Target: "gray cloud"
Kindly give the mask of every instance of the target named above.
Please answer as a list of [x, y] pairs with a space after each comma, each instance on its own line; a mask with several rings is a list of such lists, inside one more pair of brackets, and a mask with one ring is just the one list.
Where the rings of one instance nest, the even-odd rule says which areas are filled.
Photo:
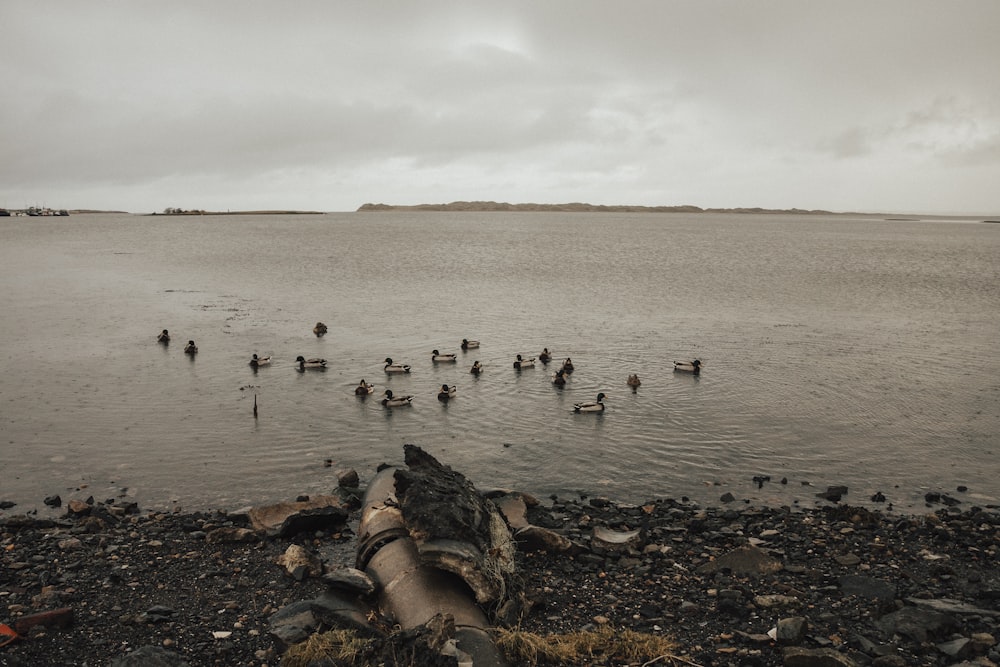
[[[207, 208], [281, 207], [348, 211], [369, 200], [399, 203], [485, 198], [512, 201], [557, 201], [968, 212], [1000, 211], [1000, 195], [979, 185], [999, 178], [1000, 92], [994, 82], [1000, 47], [991, 31], [1000, 23], [1000, 4], [985, 0], [946, 5], [928, 0], [850, 1], [827, 6], [790, 0], [714, 3], [641, 0], [617, 5], [602, 2], [422, 3], [298, 2], [290, 5], [176, 2], [87, 3], [10, 1], [0, 5], [0, 79], [6, 102], [0, 106], [0, 206], [17, 207], [43, 200], [55, 205], [156, 210], [172, 205]], [[946, 196], [929, 196], [926, 180], [950, 181]], [[962, 169], [966, 179], [950, 179], [947, 169]]]

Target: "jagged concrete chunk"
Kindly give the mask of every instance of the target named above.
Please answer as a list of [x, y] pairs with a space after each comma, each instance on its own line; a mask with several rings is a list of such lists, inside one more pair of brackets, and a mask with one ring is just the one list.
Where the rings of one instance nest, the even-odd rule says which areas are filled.
[[341, 504], [340, 499], [334, 496], [324, 495], [311, 498], [305, 501], [285, 502], [253, 508], [247, 513], [254, 530], [264, 531], [268, 536], [290, 537], [300, 532], [343, 527], [349, 513]]
[[603, 526], [597, 526], [593, 528], [592, 539], [592, 543], [594, 547], [606, 549], [621, 549], [634, 548], [638, 547], [641, 541], [641, 530], [623, 531], [616, 531]]
[[323, 566], [318, 556], [300, 545], [292, 544], [286, 549], [285, 553], [277, 558], [276, 562], [283, 567], [299, 581], [307, 576], [318, 577], [322, 575]]
[[328, 590], [310, 602], [313, 614], [323, 625], [335, 628], [352, 629], [357, 631], [364, 636], [374, 636], [378, 634], [377, 630], [368, 622], [368, 615], [372, 612], [372, 608], [363, 604], [355, 598], [349, 598]]
[[515, 533], [515, 539], [520, 548], [525, 551], [542, 551], [552, 553], [563, 553], [573, 550], [575, 546], [572, 541], [552, 530], [533, 525], [529, 525]]
[[372, 596], [376, 589], [375, 581], [363, 571], [350, 567], [341, 567], [329, 572], [321, 577], [331, 591], [342, 591], [362, 597]]

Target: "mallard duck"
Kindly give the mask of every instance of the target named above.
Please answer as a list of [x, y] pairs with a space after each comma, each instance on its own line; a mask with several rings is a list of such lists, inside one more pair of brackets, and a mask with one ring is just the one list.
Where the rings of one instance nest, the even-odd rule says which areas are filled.
[[384, 369], [386, 373], [410, 373], [410, 366], [403, 364], [395, 364], [391, 358], [387, 357], [385, 360], [385, 364]]
[[325, 369], [327, 363], [325, 359], [317, 358], [313, 358], [307, 359], [300, 355], [295, 359], [298, 365], [300, 370], [311, 369]]
[[563, 362], [562, 369], [566, 374], [571, 374], [574, 370], [574, 366], [570, 358], [568, 358]]
[[313, 329], [313, 333], [318, 337], [321, 337], [326, 334], [328, 329], [326, 325], [322, 322], [317, 322]]
[[186, 354], [193, 355], [198, 353], [198, 349], [193, 340], [189, 340], [183, 351]]
[[454, 354], [442, 354], [436, 349], [432, 351], [432, 362], [454, 362], [457, 360], [457, 356]]
[[355, 394], [359, 396], [366, 396], [374, 393], [374, 386], [362, 379], [358, 385], [355, 390]]
[[483, 366], [477, 359], [474, 363], [470, 369], [470, 373], [474, 375], [479, 375], [483, 370]]
[[472, 349], [476, 349], [480, 347], [480, 342], [473, 340], [463, 339], [461, 345], [461, 349], [465, 350]]
[[518, 369], [533, 368], [534, 366], [535, 358], [524, 359], [519, 353], [513, 363], [513, 368]]
[[167, 329], [164, 329], [157, 337], [157, 342], [167, 345], [170, 341], [170, 336]]
[[552, 384], [559, 386], [563, 386], [566, 384], [566, 380], [564, 372], [560, 370], [553, 375]]
[[396, 397], [394, 396], [392, 391], [387, 389], [384, 393], [384, 397], [381, 402], [382, 405], [386, 407], [398, 407], [410, 405], [413, 397], [411, 395]]
[[574, 404], [574, 413], [591, 412], [602, 412], [606, 409], [603, 400], [606, 396], [604, 393], [598, 393], [595, 402], [585, 402]]
[[255, 353], [254, 353], [249, 363], [250, 366], [254, 368], [270, 365], [271, 361], [271, 356], [264, 357], [260, 357]]
[[455, 386], [450, 386], [446, 384], [443, 384], [437, 396], [439, 400], [447, 401], [448, 400], [455, 397], [457, 390]]
[[702, 364], [699, 359], [695, 359], [690, 362], [674, 362], [674, 371], [685, 372], [691, 373], [696, 375], [700, 374], [700, 369]]
[[637, 374], [632, 374], [628, 376], [627, 385], [634, 388], [640, 386], [641, 382]]
[[539, 355], [538, 358], [541, 363], [546, 364], [551, 360], [551, 354], [546, 347]]

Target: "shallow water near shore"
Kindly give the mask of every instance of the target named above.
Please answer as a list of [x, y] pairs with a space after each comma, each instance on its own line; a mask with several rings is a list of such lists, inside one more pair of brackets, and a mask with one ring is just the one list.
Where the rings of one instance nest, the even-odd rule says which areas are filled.
[[[925, 492], [940, 490], [968, 503], [991, 504], [1000, 500], [1000, 353], [1000, 228], [963, 221], [895, 221], [794, 215], [346, 213], [315, 216], [162, 216], [101, 215], [3, 220], [0, 224], [2, 378], [0, 391], [0, 499], [19, 503], [11, 512], [40, 508], [45, 496], [109, 498], [123, 493], [145, 507], [226, 508], [331, 490], [339, 468], [353, 467], [367, 480], [381, 462], [400, 463], [403, 443], [416, 443], [484, 488], [508, 486], [540, 495], [599, 494], [634, 502], [670, 495], [715, 505], [724, 491], [757, 503], [811, 505], [828, 485], [848, 485], [847, 503], [864, 504], [879, 490], [900, 510], [921, 510]], [[415, 396], [412, 407], [387, 411], [377, 400], [384, 388]], [[514, 355], [536, 356], [546, 346], [556, 362], [515, 372]], [[578, 369], [562, 390], [551, 385], [551, 373], [568, 356]], [[607, 393], [604, 414], [573, 414], [572, 405]], [[698, 357], [706, 364], [700, 377], [672, 372], [673, 361]], [[296, 356], [327, 358], [327, 370], [299, 372], [293, 362]], [[388, 376], [381, 370], [386, 356], [413, 367], [409, 375]], [[359, 400], [352, 390], [362, 377], [376, 385], [377, 395]], [[441, 383], [457, 385], [457, 398], [445, 404], [435, 399]], [[274, 356], [271, 366], [254, 371], [246, 363], [252, 353]], [[456, 364], [431, 363], [432, 349], [459, 355]], [[460, 351], [462, 337], [483, 341], [479, 350]], [[174, 337], [169, 347], [154, 342], [163, 327]], [[181, 351], [189, 338], [201, 349], [193, 359]], [[643, 379], [635, 393], [624, 382], [631, 372]], [[479, 378], [467, 373], [475, 359], [487, 367]], [[323, 339], [311, 334], [317, 320], [330, 327]], [[760, 489], [752, 477], [771, 476]]]

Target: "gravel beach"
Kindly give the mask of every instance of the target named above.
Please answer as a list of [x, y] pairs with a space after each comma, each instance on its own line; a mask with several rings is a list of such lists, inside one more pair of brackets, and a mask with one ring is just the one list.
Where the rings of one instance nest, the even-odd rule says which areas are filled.
[[[656, 499], [640, 505], [621, 504], [605, 498], [575, 497], [528, 502], [530, 524], [568, 539], [573, 549], [560, 552], [520, 549], [516, 559], [527, 602], [519, 621], [520, 630], [543, 634], [613, 627], [668, 637], [676, 644], [672, 653], [631, 662], [596, 654], [580, 665], [990, 665], [1000, 661], [996, 639], [1000, 634], [1000, 514], [997, 507], [979, 507], [931, 496], [922, 515], [883, 513], [820, 499], [814, 508], [767, 508], [736, 502], [705, 508], [682, 500]], [[328, 583], [320, 575], [278, 564], [291, 545], [303, 546], [328, 572], [355, 566], [360, 494], [344, 493], [343, 523], [274, 537], [252, 528], [246, 512], [155, 513], [112, 500], [73, 504], [57, 520], [20, 515], [10, 506], [0, 514], [0, 617], [19, 637], [0, 648], [0, 664], [13, 666], [214, 665], [273, 667], [282, 664], [282, 644], [273, 636], [272, 618], [281, 608], [322, 594]]]

